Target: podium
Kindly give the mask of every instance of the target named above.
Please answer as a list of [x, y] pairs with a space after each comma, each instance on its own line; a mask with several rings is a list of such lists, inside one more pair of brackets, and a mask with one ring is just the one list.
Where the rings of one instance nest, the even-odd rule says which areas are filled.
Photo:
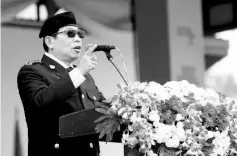
[[[93, 122], [96, 120], [103, 115], [105, 115], [99, 112], [98, 112], [94, 109], [89, 109], [68, 114], [60, 117], [59, 122], [59, 135], [62, 140], [62, 144], [65, 152], [65, 156], [71, 154], [72, 155], [76, 153], [78, 147], [90, 142], [94, 142], [92, 140], [96, 138], [99, 139], [99, 133], [98, 135], [94, 129], [95, 129], [96, 123]], [[110, 156], [112, 152], [114, 156], [124, 156], [124, 148], [122, 144], [117, 142], [119, 142], [117, 138], [116, 140], [116, 137], [121, 138], [122, 134], [118, 133], [119, 134], [115, 134], [115, 139], [114, 137], [113, 142], [99, 142], [98, 146], [96, 147], [100, 149], [100, 155], [103, 156]], [[78, 140], [83, 140], [83, 143], [78, 144]], [[115, 154], [114, 151], [118, 151]]]
[[60, 136], [59, 147], [60, 155], [64, 155], [77, 156], [81, 154], [81, 153], [85, 153], [88, 155], [97, 155], [94, 153], [99, 153], [99, 141], [98, 143], [99, 136], [94, 129], [96, 125], [97, 124], [93, 122], [104, 114], [98, 112], [94, 109], [87, 109], [89, 110], [84, 110], [64, 115], [59, 118], [59, 138]]
[[60, 117], [59, 122], [59, 134], [60, 138], [67, 138], [78, 137], [83, 136], [96, 135], [96, 133], [94, 129], [96, 125], [97, 124], [93, 122], [104, 114], [98, 112], [94, 109], [87, 109], [89, 110], [84, 110], [68, 114]]

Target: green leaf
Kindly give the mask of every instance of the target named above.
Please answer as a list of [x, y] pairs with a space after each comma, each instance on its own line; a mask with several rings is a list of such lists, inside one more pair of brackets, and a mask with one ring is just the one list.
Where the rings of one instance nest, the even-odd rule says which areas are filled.
[[111, 126], [112, 128], [113, 122], [114, 121], [108, 121], [106, 125], [105, 125], [103, 129], [101, 129], [99, 137], [101, 139], [106, 133]]
[[98, 118], [98, 119], [93, 122], [96, 123], [97, 123], [109, 118], [111, 118], [111, 116], [109, 115], [105, 115]]
[[120, 124], [122, 124], [122, 120], [121, 117], [116, 114], [107, 114], [103, 116], [102, 116], [93, 122], [97, 123], [97, 126], [96, 124], [95, 129], [96, 133], [99, 133], [99, 137], [100, 139], [104, 137], [105, 135], [106, 137], [106, 141], [108, 141], [112, 140], [113, 136], [113, 133], [114, 135], [115, 131], [119, 131], [120, 129]]
[[111, 141], [114, 133], [114, 128], [112, 126], [107, 130], [106, 135], [106, 141]]
[[95, 129], [96, 133], [100, 133], [101, 129], [102, 130], [104, 126], [104, 124], [99, 124], [97, 125], [96, 125]]
[[96, 125], [95, 129], [97, 133], [100, 133], [104, 128], [105, 130], [106, 126], [108, 126], [109, 119], [105, 120], [105, 121], [100, 123]]
[[107, 109], [101, 108], [95, 108], [96, 111], [103, 114], [107, 114]]

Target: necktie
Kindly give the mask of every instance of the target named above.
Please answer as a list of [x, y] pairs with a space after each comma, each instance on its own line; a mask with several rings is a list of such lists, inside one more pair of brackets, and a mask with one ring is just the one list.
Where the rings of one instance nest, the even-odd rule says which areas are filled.
[[69, 72], [74, 69], [72, 67], [68, 67], [66, 70]]

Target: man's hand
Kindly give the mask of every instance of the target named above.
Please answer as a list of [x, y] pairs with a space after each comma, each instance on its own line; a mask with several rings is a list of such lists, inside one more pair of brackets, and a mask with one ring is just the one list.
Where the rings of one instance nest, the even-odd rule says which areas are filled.
[[79, 64], [77, 67], [80, 71], [81, 73], [82, 74], [84, 75], [95, 68], [97, 64], [97, 58], [95, 54], [93, 53], [94, 49], [98, 46], [96, 44], [94, 45], [88, 44], [90, 45], [87, 45], [85, 49], [85, 53], [81, 56]]

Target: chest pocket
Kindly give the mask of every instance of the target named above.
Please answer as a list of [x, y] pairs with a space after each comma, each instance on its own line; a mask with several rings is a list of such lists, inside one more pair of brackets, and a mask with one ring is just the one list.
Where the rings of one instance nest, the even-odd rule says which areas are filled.
[[85, 95], [82, 98], [83, 104], [85, 109], [95, 108], [93, 107], [95, 107], [95, 103], [99, 101], [100, 99], [100, 95], [97, 88], [94, 83], [93, 80], [89, 79], [87, 79], [80, 87], [81, 93]]
[[96, 90], [91, 90], [93, 89], [86, 90], [86, 91], [88, 98], [89, 99], [94, 102], [95, 102], [100, 100], [100, 97], [97, 90], [95, 89], [97, 88], [93, 88]]

